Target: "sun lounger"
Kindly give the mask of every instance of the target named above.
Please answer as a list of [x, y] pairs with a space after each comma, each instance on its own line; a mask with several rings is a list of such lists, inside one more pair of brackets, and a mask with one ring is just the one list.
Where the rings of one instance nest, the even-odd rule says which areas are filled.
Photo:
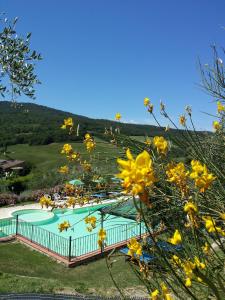
[[61, 196], [57, 193], [54, 193], [53, 196], [54, 201], [60, 201], [61, 200]]

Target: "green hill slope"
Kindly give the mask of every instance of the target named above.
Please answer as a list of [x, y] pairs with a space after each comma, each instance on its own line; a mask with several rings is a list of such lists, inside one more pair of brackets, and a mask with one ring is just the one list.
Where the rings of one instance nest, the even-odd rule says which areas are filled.
[[[25, 103], [21, 106], [13, 107], [11, 102], [5, 101], [0, 101], [0, 147], [6, 144], [10, 145], [27, 143], [31, 145], [42, 145], [54, 142], [61, 142], [70, 140], [73, 141], [81, 140], [87, 131], [92, 133], [96, 136], [102, 137], [105, 129], [111, 127], [115, 128], [117, 126], [117, 122], [101, 119], [94, 119], [83, 116], [77, 115], [43, 106], [32, 103]], [[163, 130], [156, 126], [120, 123], [121, 132], [126, 135], [133, 136], [142, 136], [146, 135], [150, 136], [166, 134]], [[71, 116], [74, 120], [75, 124], [80, 124], [80, 137], [72, 136], [68, 136], [64, 131], [60, 129], [60, 125], [63, 123], [63, 119]], [[175, 135], [180, 133], [176, 130], [171, 130]]]

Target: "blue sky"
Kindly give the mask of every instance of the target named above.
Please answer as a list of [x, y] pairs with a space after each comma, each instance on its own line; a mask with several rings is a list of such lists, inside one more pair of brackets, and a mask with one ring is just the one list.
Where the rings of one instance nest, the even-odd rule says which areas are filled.
[[199, 89], [200, 78], [196, 60], [199, 56], [204, 64], [211, 61], [210, 45], [214, 43], [220, 46], [224, 46], [225, 31], [221, 28], [225, 25], [225, 1], [213, 0], [165, 1], [141, 0], [47, 0], [30, 1], [1, 0], [0, 10], [6, 12], [9, 17], [19, 16], [18, 29], [20, 33], [32, 32], [32, 47], [40, 52], [44, 59], [38, 63], [37, 72], [42, 84], [37, 87], [37, 96], [36, 103], [92, 117], [113, 119], [117, 110], [121, 113], [124, 121], [154, 124], [153, 120], [147, 114], [143, 105], [143, 97], [149, 97], [157, 108], [160, 99], [165, 102], [173, 118], [177, 118], [183, 111], [185, 105], [190, 104], [193, 108], [198, 129], [210, 129], [212, 120], [200, 111], [215, 111], [215, 105], [211, 103], [213, 99]]

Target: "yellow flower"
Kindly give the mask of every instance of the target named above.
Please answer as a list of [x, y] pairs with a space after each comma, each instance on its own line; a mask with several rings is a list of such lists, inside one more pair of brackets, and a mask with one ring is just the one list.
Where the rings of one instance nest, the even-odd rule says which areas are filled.
[[211, 233], [211, 232], [215, 232], [216, 230], [216, 226], [215, 222], [212, 217], [208, 216], [203, 216], [202, 218], [205, 222], [205, 226], [207, 230], [207, 231]]
[[94, 141], [90, 141], [86, 142], [86, 148], [88, 152], [90, 152], [94, 150], [96, 145]]
[[168, 239], [168, 241], [172, 244], [176, 245], [181, 243], [182, 239], [180, 234], [178, 230], [175, 230], [173, 237]]
[[102, 228], [101, 228], [98, 233], [98, 243], [99, 247], [102, 247], [104, 242], [106, 238], [106, 231]]
[[39, 201], [39, 203], [43, 209], [44, 205], [45, 206], [48, 208], [49, 206], [53, 206], [54, 204], [52, 200], [50, 199], [52, 198], [48, 198], [44, 196], [42, 196]]
[[66, 193], [67, 194], [71, 194], [75, 192], [75, 186], [71, 184], [67, 183], [66, 185], [65, 183], [64, 190]]
[[73, 121], [71, 117], [70, 117], [66, 119], [64, 119], [64, 123], [61, 127], [61, 129], [64, 129], [73, 127], [74, 123], [73, 125]]
[[58, 228], [60, 232], [64, 231], [65, 229], [67, 232], [68, 228], [72, 227], [71, 226], [70, 223], [68, 221], [64, 221], [64, 222], [58, 225]]
[[66, 166], [61, 166], [58, 171], [63, 174], [68, 174], [69, 173], [69, 169], [68, 166], [64, 165]]
[[161, 136], [159, 137], [160, 136], [155, 136], [153, 139], [153, 143], [156, 148], [158, 153], [164, 155], [166, 155], [168, 151], [168, 143], [165, 138]]
[[183, 126], [187, 125], [186, 124], [186, 119], [184, 115], [181, 115], [179, 119], [179, 123]]
[[142, 255], [142, 247], [140, 243], [134, 238], [131, 238], [131, 239], [127, 245], [129, 249], [128, 254], [129, 255], [132, 257], [134, 257], [135, 254], [138, 257]]
[[222, 126], [218, 121], [214, 121], [213, 123], [213, 127], [215, 131], [217, 131], [221, 129], [222, 127]]
[[180, 258], [176, 255], [173, 255], [172, 259], [177, 265], [181, 265], [181, 263], [182, 263]]
[[186, 203], [184, 207], [184, 211], [188, 213], [197, 213], [198, 211], [197, 207], [194, 203], [189, 201], [189, 202]]
[[134, 159], [129, 149], [125, 152], [128, 160], [117, 159], [117, 162], [119, 165], [121, 173], [116, 176], [124, 180], [122, 184], [126, 192], [130, 192], [134, 195], [138, 195], [145, 192], [145, 188], [153, 185], [157, 181], [154, 174], [153, 163], [151, 158], [148, 152], [144, 150]]
[[146, 97], [145, 99], [144, 97], [144, 106], [148, 106], [150, 102], [150, 99]]
[[61, 151], [62, 154], [71, 154], [73, 151], [72, 146], [69, 144], [64, 144], [63, 149]]
[[189, 173], [185, 168], [184, 163], [181, 162], [176, 164], [172, 163], [171, 163], [167, 165], [166, 174], [168, 178], [168, 181], [175, 184], [175, 185], [179, 187], [183, 196], [187, 194], [188, 192], [187, 180], [188, 178]]
[[186, 288], [187, 287], [190, 287], [192, 284], [191, 278], [187, 277], [185, 283]]
[[71, 152], [67, 157], [70, 161], [74, 161], [79, 159], [80, 155], [80, 154], [75, 152]]
[[159, 298], [158, 297], [159, 293], [158, 289], [156, 289], [151, 293], [150, 297], [152, 297], [149, 299], [154, 300], [158, 300]]
[[88, 132], [86, 135], [85, 133], [85, 137], [84, 142], [86, 146], [87, 151], [90, 152], [94, 150], [96, 145], [96, 142], [95, 144], [94, 140]]
[[210, 250], [209, 244], [206, 242], [202, 248], [203, 252], [206, 254], [208, 254]]
[[85, 136], [85, 140], [87, 140], [91, 139], [91, 135], [88, 133], [86, 133]]
[[152, 113], [153, 112], [153, 108], [154, 108], [153, 104], [149, 104], [148, 108], [148, 112]]
[[96, 220], [97, 220], [95, 216], [90, 216], [85, 218], [85, 223], [90, 225], [90, 227], [87, 227], [87, 229], [90, 233], [92, 230], [92, 229], [96, 228]]
[[69, 197], [69, 198], [66, 203], [67, 203], [68, 206], [72, 206], [74, 208], [76, 204], [76, 200], [75, 197]]
[[91, 164], [89, 163], [85, 160], [82, 164], [81, 164], [84, 170], [88, 172], [89, 171], [91, 171]]
[[220, 213], [220, 218], [224, 220], [225, 220], [225, 213]]
[[121, 117], [121, 114], [120, 113], [116, 113], [115, 118], [117, 121], [120, 121]]
[[168, 287], [163, 283], [162, 282], [161, 286], [163, 297], [165, 300], [173, 300], [173, 298], [170, 293]]
[[151, 141], [149, 137], [146, 138], [144, 143], [148, 146], [152, 145], [151, 144]]
[[205, 269], [206, 267], [205, 263], [201, 262], [198, 257], [195, 257], [194, 260], [195, 266], [199, 268], [200, 269]]
[[200, 192], [204, 193], [210, 186], [212, 183], [216, 178], [212, 173], [209, 173], [207, 168], [206, 165], [202, 165], [199, 161], [193, 160], [191, 161], [192, 171], [190, 174], [190, 178], [194, 180], [195, 180], [195, 186], [199, 188], [200, 190]]
[[225, 111], [225, 106], [220, 103], [222, 102], [218, 101], [217, 104], [217, 109], [218, 113], [220, 113], [224, 111]]

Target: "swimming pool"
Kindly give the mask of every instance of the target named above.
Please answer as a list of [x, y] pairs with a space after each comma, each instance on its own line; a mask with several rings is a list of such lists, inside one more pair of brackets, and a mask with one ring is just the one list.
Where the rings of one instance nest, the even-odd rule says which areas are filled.
[[[95, 205], [97, 206], [87, 207], [76, 209], [56, 209], [51, 212], [40, 210], [25, 210], [15, 211], [11, 220], [11, 229], [12, 233], [17, 231], [18, 234], [51, 250], [63, 256], [77, 257], [99, 249], [97, 244], [98, 236], [98, 232], [101, 227], [100, 218], [101, 220], [100, 212], [96, 210], [106, 205]], [[105, 215], [104, 218], [103, 226], [107, 234], [106, 245], [112, 245], [138, 235], [145, 232], [144, 225], [122, 217], [117, 217], [110, 215]], [[88, 232], [84, 220], [90, 214], [96, 217], [97, 220], [96, 227], [92, 232]], [[59, 232], [58, 225], [67, 220], [71, 226], [67, 231]], [[4, 225], [1, 220], [0, 225], [0, 230], [6, 235], [7, 227], [9, 232], [9, 227], [6, 220]], [[16, 215], [18, 215], [18, 224], [16, 224]]]

